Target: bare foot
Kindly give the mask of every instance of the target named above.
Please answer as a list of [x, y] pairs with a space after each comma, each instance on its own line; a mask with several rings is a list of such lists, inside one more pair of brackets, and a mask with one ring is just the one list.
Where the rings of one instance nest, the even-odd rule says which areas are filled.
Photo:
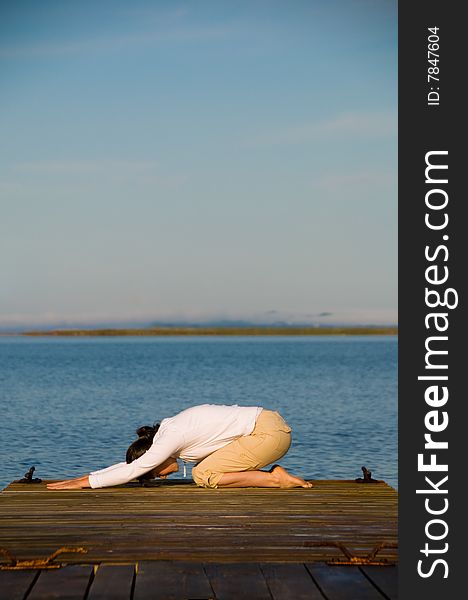
[[270, 471], [273, 475], [279, 482], [279, 488], [291, 488], [298, 487], [309, 488], [313, 487], [313, 484], [302, 479], [287, 472], [284, 468], [279, 465], [274, 465]]

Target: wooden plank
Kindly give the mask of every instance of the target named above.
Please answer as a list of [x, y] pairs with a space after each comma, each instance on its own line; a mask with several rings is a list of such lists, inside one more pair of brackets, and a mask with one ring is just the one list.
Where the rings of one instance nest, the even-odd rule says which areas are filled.
[[163, 561], [148, 562], [144, 561], [139, 564], [135, 584], [133, 600], [203, 600], [214, 599], [213, 591], [201, 563], [194, 563]]
[[[134, 600], [157, 599], [170, 600], [236, 598], [246, 597], [246, 589], [250, 598], [271, 598], [275, 600], [334, 600], [355, 600], [382, 599], [398, 600], [398, 585], [397, 568], [390, 566], [371, 566], [353, 567], [343, 566], [309, 565], [307, 570], [304, 564], [266, 563], [258, 565], [264, 577], [269, 592], [269, 596], [254, 565], [205, 565], [205, 570], [200, 563], [176, 563], [160, 561], [154, 563], [144, 562], [139, 565]], [[83, 598], [91, 572], [89, 567], [68, 567], [58, 571], [43, 571], [41, 583], [34, 587], [28, 598], [54, 599]], [[134, 573], [134, 565], [103, 565], [98, 568], [86, 600], [130, 600]], [[2, 571], [0, 575], [0, 599], [22, 600], [37, 575], [36, 571]], [[211, 578], [218, 595], [214, 595], [205, 571]], [[83, 585], [82, 569], [87, 571]], [[359, 578], [358, 570], [366, 574]], [[314, 582], [311, 572], [320, 587]]]
[[23, 600], [38, 574], [38, 571], [25, 570], [27, 571], [0, 571], [0, 598], [7, 600]]
[[[146, 560], [180, 560], [200, 562], [302, 562], [323, 561], [340, 553], [332, 547], [316, 548], [307, 546], [308, 542], [329, 540], [342, 542], [351, 551], [360, 555], [368, 554], [378, 542], [397, 542], [397, 492], [386, 484], [364, 485], [346, 481], [316, 481], [313, 488], [285, 490], [254, 488], [205, 490], [187, 482], [165, 480], [163, 485], [157, 483], [143, 488], [135, 484], [95, 490], [48, 491], [43, 483], [35, 485], [12, 484], [0, 494], [0, 545], [7, 548], [20, 559], [44, 558], [61, 546], [84, 547], [89, 551], [86, 555], [74, 554], [62, 555], [59, 560], [68, 563], [136, 562]], [[398, 555], [397, 549], [383, 549], [379, 556], [395, 561]]]
[[[206, 549], [202, 552], [197, 549], [193, 552], [188, 549], [173, 550], [165, 552], [157, 552], [153, 551], [149, 548], [143, 548], [144, 554], [149, 558], [144, 560], [154, 560], [195, 561], [200, 562], [200, 556], [205, 556], [206, 562], [213, 561], [213, 554], [218, 559], [214, 562], [233, 563], [239, 562], [239, 555], [233, 553], [231, 547], [225, 547], [220, 549], [216, 548], [212, 549]], [[85, 560], [89, 563], [122, 562], [128, 562], [133, 549], [124, 549], [117, 551], [99, 553], [95, 552], [92, 556], [87, 555]], [[275, 548], [268, 550], [262, 551], [257, 555], [258, 548], [254, 548], [253, 550], [247, 551], [241, 556], [246, 559], [242, 562], [249, 562], [256, 563], [260, 560], [263, 562], [278, 562], [279, 551]], [[307, 552], [296, 552], [288, 553], [284, 552], [284, 562], [292, 563], [310, 561], [314, 560], [319, 561], [323, 560], [323, 556], [321, 553], [311, 554]], [[72, 558], [68, 559], [68, 564], [82, 564], [84, 559]], [[31, 558], [40, 558], [43, 552], [36, 550], [35, 555], [31, 552], [28, 556]], [[140, 558], [134, 562], [140, 562]]]
[[359, 569], [357, 566], [331, 566], [315, 563], [313, 564], [306, 564], [307, 568], [324, 595], [329, 600], [384, 600], [385, 597], [374, 587]]
[[27, 598], [27, 600], [52, 600], [56, 599], [65, 600], [83, 600], [93, 573], [93, 566], [71, 565], [57, 570], [43, 570]]
[[367, 577], [373, 582], [376, 587], [380, 589], [389, 600], [398, 600], [398, 568], [395, 566], [382, 566], [384, 567], [368, 565], [360, 567]]
[[248, 597], [251, 600], [271, 600], [271, 596], [263, 574], [258, 564], [244, 563], [229, 564], [211, 563], [205, 565], [205, 569], [215, 594], [216, 600], [237, 600]]
[[135, 572], [135, 565], [100, 565], [95, 575], [88, 595], [86, 600], [130, 600], [131, 596]]
[[273, 600], [324, 600], [324, 597], [303, 564], [271, 563], [263, 563], [260, 566], [265, 578]]

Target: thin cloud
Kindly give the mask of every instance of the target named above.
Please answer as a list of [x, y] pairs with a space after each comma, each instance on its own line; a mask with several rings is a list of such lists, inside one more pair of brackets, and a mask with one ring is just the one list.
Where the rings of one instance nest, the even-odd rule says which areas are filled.
[[220, 26], [202, 27], [175, 28], [171, 30], [141, 32], [93, 38], [71, 41], [59, 41], [51, 44], [45, 42], [27, 45], [13, 45], [0, 47], [0, 59], [36, 58], [92, 52], [108, 52], [130, 47], [138, 47], [166, 42], [197, 42], [222, 39], [230, 36], [233, 32], [233, 27], [218, 25]]
[[396, 173], [385, 170], [364, 171], [349, 173], [336, 173], [324, 174], [313, 181], [313, 187], [317, 189], [331, 193], [346, 191], [351, 193], [353, 190], [361, 192], [368, 190], [373, 190], [385, 188], [387, 189], [397, 184]]
[[144, 6], [131, 4], [115, 8], [119, 14], [128, 17], [135, 17], [139, 19], [143, 18], [146, 20], [153, 20], [169, 22], [175, 20], [179, 20], [184, 18], [190, 14], [188, 7], [182, 6], [171, 8], [168, 11], [162, 12], [160, 6], [156, 5]]
[[248, 140], [249, 145], [262, 145], [301, 144], [331, 139], [336, 140], [346, 138], [371, 138], [394, 137], [397, 132], [397, 119], [394, 112], [370, 112], [366, 113], [356, 112], [347, 112], [338, 114], [322, 121], [310, 122], [294, 125], [273, 131], [258, 134], [255, 138]]
[[[146, 310], [136, 311], [74, 312], [67, 312], [50, 310], [27, 313], [0, 313], [0, 328], [51, 327], [67, 327], [109, 325], [117, 326], [121, 324], [149, 324], [155, 321], [162, 322], [175, 322], [202, 323], [217, 320], [242, 320], [249, 321], [253, 324], [268, 321], [263, 318], [265, 313], [240, 313], [232, 314], [206, 311], [200, 312], [193, 311], [167, 312], [150, 312]], [[281, 311], [282, 320], [292, 325], [308, 322], [312, 325], [316, 324], [326, 325], [348, 324], [361, 325], [395, 325], [398, 321], [398, 315], [396, 310], [388, 309], [370, 309], [354, 309], [316, 314], [305, 314]]]
[[9, 179], [15, 182], [19, 178], [23, 181], [28, 178], [35, 179], [45, 177], [58, 177], [68, 179], [86, 180], [94, 176], [108, 182], [113, 181], [121, 182], [126, 179], [138, 179], [139, 182], [164, 187], [174, 187], [184, 184], [187, 178], [182, 174], [173, 174], [165, 172], [161, 164], [155, 161], [97, 160], [99, 161], [44, 161], [22, 162], [11, 165], [7, 168], [4, 183], [8, 183]]
[[70, 174], [77, 173], [83, 174], [98, 173], [109, 170], [137, 172], [152, 171], [160, 167], [159, 163], [152, 161], [132, 161], [110, 160], [103, 160], [99, 161], [37, 161], [16, 163], [10, 168], [23, 172], [27, 171], [32, 172], [46, 172], [55, 174], [62, 173]]

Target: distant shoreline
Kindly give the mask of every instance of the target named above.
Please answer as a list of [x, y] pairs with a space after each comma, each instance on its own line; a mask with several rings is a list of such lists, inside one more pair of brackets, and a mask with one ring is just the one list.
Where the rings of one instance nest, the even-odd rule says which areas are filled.
[[18, 334], [24, 336], [65, 336], [69, 337], [88, 336], [107, 336], [111, 337], [124, 336], [306, 336], [329, 335], [398, 335], [398, 327], [244, 327], [174, 327], [162, 328], [132, 328], [120, 329], [116, 328], [100, 329], [71, 329], [40, 331], [29, 331]]

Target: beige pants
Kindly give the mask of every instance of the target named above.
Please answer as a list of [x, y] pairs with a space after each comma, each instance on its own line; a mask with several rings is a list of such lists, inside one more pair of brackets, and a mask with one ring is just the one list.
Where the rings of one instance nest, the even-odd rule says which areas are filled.
[[263, 409], [258, 416], [255, 427], [250, 435], [240, 437], [214, 452], [199, 463], [192, 470], [192, 475], [196, 484], [201, 487], [216, 488], [223, 474], [230, 472], [240, 472], [259, 469], [276, 461], [286, 454], [291, 444], [291, 429], [280, 415], [276, 412]]

